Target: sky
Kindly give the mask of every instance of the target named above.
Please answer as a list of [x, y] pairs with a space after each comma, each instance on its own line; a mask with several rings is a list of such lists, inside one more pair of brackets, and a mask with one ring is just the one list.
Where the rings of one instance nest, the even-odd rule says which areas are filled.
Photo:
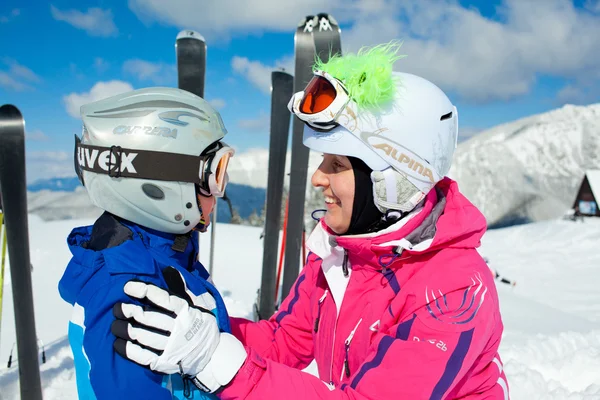
[[0, 104], [11, 103], [20, 108], [26, 119], [28, 180], [73, 174], [72, 165], [73, 136], [82, 132], [77, 110], [82, 104], [129, 90], [153, 86], [177, 86], [174, 39], [182, 29], [194, 29], [206, 38], [208, 49], [205, 96], [221, 113], [229, 132], [227, 141], [239, 151], [269, 148], [270, 72], [279, 67], [293, 73], [294, 33], [297, 23], [306, 15], [328, 12], [341, 24], [343, 53], [355, 52], [361, 47], [397, 40], [403, 41], [401, 53], [407, 56], [396, 63], [395, 69], [423, 76], [442, 88], [458, 108], [461, 139], [465, 139], [489, 127], [570, 104], [590, 104], [600, 100], [600, 0], [493, 0], [413, 0], [308, 0], [289, 2], [278, 0], [127, 0], [34, 1], [4, 0], [0, 3]]

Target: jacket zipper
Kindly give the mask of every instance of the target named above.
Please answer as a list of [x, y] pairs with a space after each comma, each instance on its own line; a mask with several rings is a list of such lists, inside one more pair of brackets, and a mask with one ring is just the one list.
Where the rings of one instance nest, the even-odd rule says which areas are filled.
[[362, 321], [362, 318], [361, 318], [346, 340], [345, 340], [344, 344], [345, 350], [345, 357], [341, 375], [340, 378], [340, 382], [343, 380], [344, 376], [344, 371], [346, 376], [346, 377], [350, 378], [351, 374], [349, 366], [349, 351], [351, 342], [355, 334], [355, 333], [359, 326]]
[[334, 325], [333, 335], [333, 339], [331, 349], [331, 355], [330, 376], [330, 386], [334, 388], [333, 377], [333, 369], [334, 355], [336, 332], [338, 320], [339, 313], [336, 313], [336, 319]]
[[[336, 312], [336, 319], [334, 325], [333, 336], [333, 340], [331, 348], [331, 354], [330, 377], [330, 386], [334, 388], [333, 378], [333, 374], [334, 352], [336, 340], [336, 334], [339, 312]], [[347, 278], [349, 276], [348, 265], [348, 254], [346, 249], [344, 247], [344, 254], [342, 266], [343, 275]], [[340, 306], [340, 312], [341, 310], [341, 304]], [[336, 307], [337, 309], [337, 304]]]
[[321, 309], [322, 304], [327, 296], [328, 292], [328, 289], [326, 289], [322, 297], [319, 299], [318, 304], [318, 311], [317, 316], [315, 320], [314, 327], [314, 333], [318, 333], [320, 319]]

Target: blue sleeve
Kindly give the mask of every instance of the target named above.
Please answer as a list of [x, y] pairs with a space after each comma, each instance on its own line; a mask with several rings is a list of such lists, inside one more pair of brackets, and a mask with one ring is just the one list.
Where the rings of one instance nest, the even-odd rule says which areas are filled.
[[[75, 321], [70, 322], [69, 337], [74, 354], [79, 395], [79, 399], [108, 399], [112, 400], [140, 398], [162, 400], [172, 400], [171, 392], [162, 385], [169, 377], [165, 375], [160, 375], [121, 357], [112, 349], [115, 338], [111, 332], [111, 325], [114, 319], [112, 311], [113, 305], [120, 301], [131, 302], [130, 298], [123, 293], [123, 285], [136, 275], [124, 274], [112, 278], [107, 285], [96, 288], [95, 293], [80, 311], [84, 317], [82, 326], [78, 326]], [[79, 344], [82, 351], [76, 351]], [[90, 376], [86, 383], [85, 375]]]
[[[231, 329], [229, 317], [225, 304], [221, 295], [217, 288], [208, 281], [209, 274], [201, 263], [198, 260], [195, 264], [192, 272], [185, 271], [181, 269], [180, 270], [184, 277], [189, 288], [194, 294], [198, 295], [205, 292], [209, 292], [215, 300], [216, 304], [216, 309], [211, 311], [216, 312], [217, 322], [221, 331], [231, 333]], [[203, 279], [190, 279], [190, 275], [195, 277], [199, 277]]]
[[198, 274], [202, 279], [207, 280], [208, 280], [210, 276], [208, 271], [206, 269], [201, 262], [197, 261], [194, 264], [194, 268], [198, 273]]

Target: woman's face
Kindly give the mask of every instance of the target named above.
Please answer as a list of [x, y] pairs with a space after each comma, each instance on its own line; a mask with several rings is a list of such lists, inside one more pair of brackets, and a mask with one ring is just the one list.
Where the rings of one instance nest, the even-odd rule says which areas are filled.
[[325, 215], [325, 222], [331, 230], [338, 234], [344, 234], [349, 228], [351, 220], [355, 190], [354, 173], [348, 157], [330, 154], [324, 154], [322, 163], [314, 173], [311, 180], [312, 185], [317, 188], [322, 188], [325, 200], [327, 211]]

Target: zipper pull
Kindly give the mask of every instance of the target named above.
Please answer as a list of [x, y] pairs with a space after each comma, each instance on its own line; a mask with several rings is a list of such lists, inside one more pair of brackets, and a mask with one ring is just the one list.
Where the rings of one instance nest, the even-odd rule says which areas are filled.
[[346, 349], [346, 357], [344, 362], [345, 374], [348, 379], [351, 375], [349, 367], [348, 354], [348, 346]]
[[316, 333], [318, 332], [319, 322], [320, 320], [321, 306], [325, 299], [328, 293], [328, 289], [326, 289], [323, 295], [319, 300], [318, 305], [318, 312], [317, 316], [315, 320], [314, 327], [314, 333]]
[[344, 255], [342, 267], [344, 277], [348, 277], [349, 276], [348, 265], [347, 266], [348, 260], [348, 256], [347, 251], [348, 250], [344, 249]]
[[189, 381], [186, 376], [182, 376], [184, 397], [187, 399], [190, 399], [191, 397], [191, 392], [190, 385]]
[[[362, 317], [358, 322], [354, 329], [353, 329], [348, 337], [344, 342], [345, 352], [344, 367], [342, 372], [349, 378], [351, 374], [349, 366], [349, 354], [350, 344], [355, 334], [355, 333], [359, 326], [362, 321]], [[340, 380], [341, 381], [343, 377], [343, 374]]]

